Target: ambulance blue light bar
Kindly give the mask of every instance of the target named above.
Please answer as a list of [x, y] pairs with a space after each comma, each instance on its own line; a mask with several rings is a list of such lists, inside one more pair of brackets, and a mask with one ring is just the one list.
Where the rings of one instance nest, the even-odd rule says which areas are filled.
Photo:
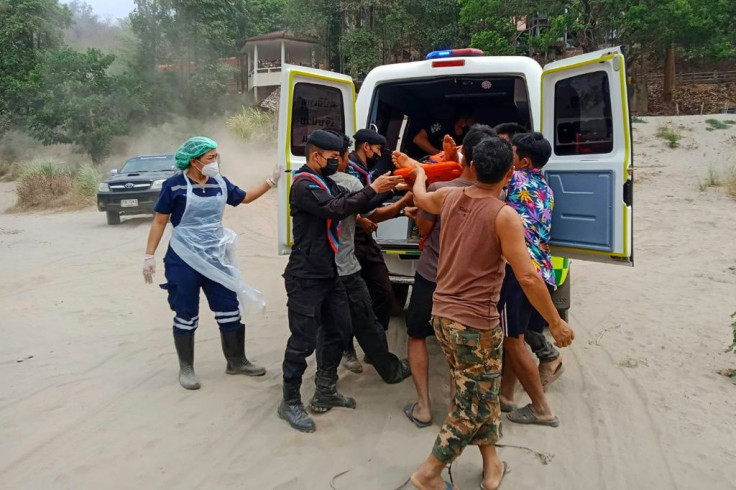
[[462, 49], [442, 50], [430, 52], [425, 58], [427, 60], [445, 58], [459, 57], [482, 56], [485, 54], [482, 50], [474, 48], [464, 48]]

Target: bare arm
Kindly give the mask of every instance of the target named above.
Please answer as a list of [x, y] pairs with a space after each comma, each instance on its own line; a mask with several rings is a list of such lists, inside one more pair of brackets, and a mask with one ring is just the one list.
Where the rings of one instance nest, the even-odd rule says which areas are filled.
[[569, 326], [559, 315], [543, 280], [537, 272], [529, 255], [524, 238], [524, 229], [520, 218], [516, 211], [506, 205], [499, 213], [497, 217], [495, 231], [500, 241], [503, 254], [512, 268], [515, 275], [525, 294], [533, 306], [549, 324], [550, 332], [555, 340], [555, 345], [562, 347], [568, 346], [574, 338], [574, 333]]
[[410, 192], [394, 203], [384, 206], [378, 208], [370, 214], [367, 218], [375, 223], [379, 223], [393, 218], [403, 209], [413, 203], [413, 194]]
[[247, 204], [256, 200], [262, 196], [271, 189], [270, 185], [266, 182], [265, 182], [251, 189], [246, 191], [246, 195], [242, 202], [243, 204]]
[[412, 141], [421, 149], [426, 152], [427, 155], [435, 155], [441, 151], [433, 146], [429, 140], [426, 130], [422, 129], [415, 135]]
[[417, 207], [429, 213], [437, 215], [441, 213], [443, 203], [447, 194], [453, 188], [445, 187], [433, 192], [426, 191], [426, 172], [418, 165], [415, 170], [416, 174], [416, 179], [413, 187], [414, 201]]
[[169, 221], [170, 215], [159, 213], [155, 213], [151, 226], [147, 242], [146, 251], [146, 255], [154, 255], [157, 248], [163, 235], [165, 228]]

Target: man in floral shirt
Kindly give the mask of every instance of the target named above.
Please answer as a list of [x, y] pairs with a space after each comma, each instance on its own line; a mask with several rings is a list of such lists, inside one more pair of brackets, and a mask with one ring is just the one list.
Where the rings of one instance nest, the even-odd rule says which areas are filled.
[[[545, 425], [555, 427], [559, 425], [559, 420], [552, 412], [545, 395], [536, 363], [526, 347], [524, 337], [528, 330], [539, 331], [544, 327], [544, 320], [527, 299], [511, 268], [507, 267], [498, 307], [505, 336], [504, 347], [503, 379], [500, 393], [502, 410], [508, 412], [508, 420], [518, 423]], [[506, 202], [518, 212], [524, 225], [526, 245], [536, 270], [544, 280], [551, 294], [555, 287], [555, 277], [552, 266], [549, 245], [551, 233], [551, 219], [554, 202], [553, 194], [542, 173], [542, 169], [551, 156], [551, 146], [541, 133], [518, 133], [513, 139], [515, 173], [508, 184]], [[533, 403], [521, 408], [513, 406], [514, 388], [517, 377]]]

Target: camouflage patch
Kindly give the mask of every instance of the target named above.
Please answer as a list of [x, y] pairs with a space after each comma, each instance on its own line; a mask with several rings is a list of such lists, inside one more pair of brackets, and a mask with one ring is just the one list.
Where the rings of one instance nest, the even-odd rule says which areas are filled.
[[433, 448], [433, 454], [442, 461], [448, 463], [453, 461], [468, 444], [477, 445], [486, 445], [495, 444], [501, 437], [500, 407], [499, 396], [501, 376], [503, 335], [500, 326], [492, 330], [484, 331], [471, 328], [443, 317], [433, 316], [432, 323], [438, 340], [448, 360], [455, 388], [455, 396], [451, 401], [450, 409]]

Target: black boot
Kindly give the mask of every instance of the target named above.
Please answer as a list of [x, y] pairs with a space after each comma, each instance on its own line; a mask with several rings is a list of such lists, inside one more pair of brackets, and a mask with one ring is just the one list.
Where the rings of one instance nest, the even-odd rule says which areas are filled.
[[284, 383], [283, 390], [283, 398], [276, 412], [280, 418], [288, 422], [291, 427], [302, 432], [314, 432], [316, 428], [314, 422], [305, 409], [301, 401], [300, 392], [300, 385], [296, 384], [290, 384]]
[[266, 372], [265, 368], [253, 364], [245, 357], [244, 346], [244, 341], [245, 329], [243, 328], [233, 331], [220, 331], [223, 352], [227, 361], [226, 374], [243, 374], [251, 376], [263, 376]]
[[194, 371], [193, 365], [194, 355], [194, 332], [182, 334], [174, 333], [174, 339], [180, 365], [179, 380], [181, 386], [186, 389], [192, 390], [196, 390], [200, 388], [200, 383]]
[[399, 359], [398, 365], [395, 371], [391, 377], [384, 381], [389, 384], [394, 384], [398, 383], [411, 376], [411, 371], [409, 363], [407, 359]]
[[347, 397], [337, 392], [336, 384], [338, 379], [336, 371], [329, 372], [318, 369], [315, 378], [316, 389], [313, 397], [310, 402], [310, 407], [314, 413], [324, 413], [328, 411], [333, 407], [356, 408], [356, 401], [351, 397]]

